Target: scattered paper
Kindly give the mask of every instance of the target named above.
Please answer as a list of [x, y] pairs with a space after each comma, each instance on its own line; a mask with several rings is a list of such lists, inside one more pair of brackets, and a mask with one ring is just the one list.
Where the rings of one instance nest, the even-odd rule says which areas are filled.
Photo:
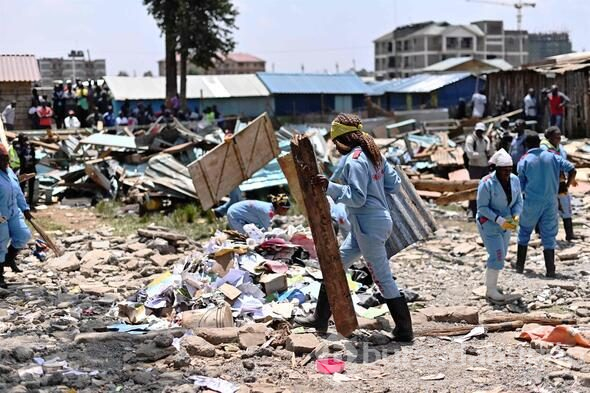
[[424, 376], [420, 378], [421, 380], [428, 381], [432, 381], [441, 380], [445, 379], [445, 375], [441, 373], [439, 373], [437, 374]]
[[463, 343], [468, 341], [475, 337], [481, 337], [486, 335], [486, 330], [484, 326], [476, 326], [467, 334], [463, 336], [454, 339], [453, 341], [459, 343]]
[[205, 387], [220, 393], [234, 393], [238, 390], [238, 386], [226, 381], [219, 378], [214, 378], [202, 376], [192, 376], [188, 378], [194, 381], [194, 386]]

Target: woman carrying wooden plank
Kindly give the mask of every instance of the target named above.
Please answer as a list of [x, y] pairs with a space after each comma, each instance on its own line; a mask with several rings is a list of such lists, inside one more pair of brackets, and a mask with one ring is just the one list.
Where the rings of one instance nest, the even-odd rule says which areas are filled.
[[[332, 123], [331, 136], [338, 150], [343, 156], [340, 174], [337, 179], [341, 184], [329, 180], [324, 176], [320, 175], [313, 180], [324, 187], [328, 195], [337, 203], [344, 203], [351, 226], [351, 231], [346, 238], [340, 248], [340, 255], [345, 268], [349, 267], [362, 255], [367, 263], [370, 272], [386, 302], [396, 325], [393, 334], [397, 341], [409, 342], [413, 340], [412, 322], [406, 299], [400, 292], [392, 275], [384, 244], [391, 234], [393, 226], [385, 194], [396, 192], [400, 186], [400, 177], [383, 157], [373, 139], [362, 131], [362, 125], [358, 116], [351, 114], [339, 114]], [[311, 317], [298, 318], [294, 321], [303, 326], [315, 328], [319, 331], [326, 331], [331, 312], [324, 283], [322, 283], [315, 312]]]

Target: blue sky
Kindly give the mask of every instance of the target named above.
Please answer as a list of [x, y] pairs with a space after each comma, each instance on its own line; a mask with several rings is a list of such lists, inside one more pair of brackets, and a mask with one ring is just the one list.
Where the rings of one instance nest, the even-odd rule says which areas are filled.
[[[306, 72], [336, 72], [336, 63], [340, 71], [350, 69], [355, 62], [357, 68], [373, 69], [373, 51], [372, 40], [400, 25], [429, 20], [463, 23], [484, 19], [502, 19], [510, 29], [516, 28], [516, 10], [511, 7], [470, 2], [463, 0], [234, 0], [240, 12], [236, 34], [237, 51], [250, 53], [267, 60], [267, 71], [286, 72], [299, 72], [303, 63]], [[92, 58], [107, 58], [107, 74], [117, 74], [120, 70], [139, 75], [148, 70], [157, 73], [157, 60], [163, 58], [163, 40], [157, 27], [140, 0], [0, 0], [0, 53], [32, 53], [38, 57], [51, 56], [64, 56], [72, 49], [89, 50]], [[536, 0], [537, 7], [524, 9], [523, 27], [531, 32], [568, 30], [575, 50], [590, 50], [590, 35], [585, 31], [590, 13], [590, 0]]]

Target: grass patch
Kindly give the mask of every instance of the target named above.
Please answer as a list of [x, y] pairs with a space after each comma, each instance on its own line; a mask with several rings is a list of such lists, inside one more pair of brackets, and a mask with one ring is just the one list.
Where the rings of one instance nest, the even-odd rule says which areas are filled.
[[[45, 216], [36, 216], [35, 221], [46, 231], [52, 232], [55, 231], [66, 231], [68, 228], [64, 225], [60, 223], [55, 222], [51, 217]], [[35, 230], [29, 222], [25, 220], [27, 224], [34, 234]]]
[[148, 213], [142, 216], [132, 213], [125, 213], [123, 210], [123, 205], [115, 201], [101, 201], [96, 207], [96, 211], [102, 221], [111, 226], [114, 230], [114, 234], [120, 236], [126, 236], [135, 233], [137, 229], [144, 228], [152, 224], [163, 227], [169, 228], [174, 231], [185, 235], [192, 239], [197, 240], [210, 237], [216, 230], [225, 228], [225, 221], [217, 220], [211, 217], [200, 209], [196, 204], [188, 204], [179, 206], [169, 213]]

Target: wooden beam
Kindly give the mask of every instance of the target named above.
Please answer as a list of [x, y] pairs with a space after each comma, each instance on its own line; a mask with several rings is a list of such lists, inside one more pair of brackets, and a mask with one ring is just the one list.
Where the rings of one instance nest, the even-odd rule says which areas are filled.
[[522, 108], [510, 112], [499, 116], [484, 119], [480, 121], [484, 123], [485, 124], [490, 123], [494, 123], [502, 119], [503, 118], [509, 118], [513, 116], [517, 115], [523, 112]]
[[473, 189], [462, 191], [439, 197], [436, 201], [435, 201], [437, 205], [446, 205], [450, 203], [455, 202], [471, 200], [475, 200], [477, 193], [477, 188]]
[[472, 189], [477, 188], [480, 181], [479, 179], [467, 180], [452, 180], [426, 179], [411, 179], [412, 183], [417, 190], [427, 191], [446, 192], [458, 192]]
[[543, 325], [549, 325], [553, 326], [562, 325], [573, 325], [577, 324], [577, 320], [574, 318], [557, 318], [548, 316], [529, 314], [501, 314], [497, 315], [482, 315], [482, 323], [486, 324], [511, 322], [516, 321], [520, 321], [524, 323], [535, 323]]
[[291, 142], [291, 149], [308, 216], [309, 225], [312, 233], [317, 253], [337, 331], [345, 337], [349, 337], [354, 330], [358, 328], [358, 324], [349, 288], [340, 256], [337, 240], [333, 229], [329, 203], [321, 186], [313, 184], [311, 180], [319, 174], [317, 162], [312, 144], [308, 137], [295, 135]]
[[283, 173], [287, 180], [291, 196], [294, 198], [297, 205], [301, 211], [303, 215], [307, 218], [307, 213], [303, 196], [293, 157], [292, 153], [289, 153], [278, 158], [278, 161]]

